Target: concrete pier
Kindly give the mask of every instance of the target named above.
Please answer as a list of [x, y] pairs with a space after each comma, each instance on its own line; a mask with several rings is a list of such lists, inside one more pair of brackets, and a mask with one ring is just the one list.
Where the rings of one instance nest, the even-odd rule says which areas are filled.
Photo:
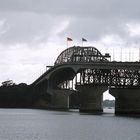
[[103, 98], [103, 91], [104, 93], [107, 89], [107, 87], [103, 86], [95, 86], [91, 85], [93, 86], [87, 85], [77, 85], [76, 88], [77, 89], [79, 93], [80, 103], [80, 112], [90, 112], [94, 113], [99, 112], [103, 112], [103, 108], [102, 104]]
[[66, 90], [62, 89], [64, 90], [52, 90], [52, 94], [51, 107], [53, 109], [69, 109], [69, 95], [73, 93], [73, 91], [71, 90]]
[[115, 114], [140, 114], [140, 89], [136, 88], [111, 88], [109, 91], [110, 94], [115, 97]]

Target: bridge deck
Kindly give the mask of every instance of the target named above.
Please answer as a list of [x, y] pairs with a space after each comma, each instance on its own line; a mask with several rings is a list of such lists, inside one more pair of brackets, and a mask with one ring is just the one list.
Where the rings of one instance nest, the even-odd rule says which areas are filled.
[[55, 65], [51, 67], [49, 68], [51, 69], [49, 69], [37, 79], [31, 84], [34, 85], [35, 85], [40, 82], [43, 81], [48, 74], [59, 69], [65, 68], [68, 67], [80, 68], [85, 69], [110, 69], [108, 70], [114, 69], [118, 69], [133, 70], [140, 70], [140, 62], [100, 62], [88, 63], [84, 63], [80, 62], [82, 63], [78, 62], [80, 63], [64, 63]]

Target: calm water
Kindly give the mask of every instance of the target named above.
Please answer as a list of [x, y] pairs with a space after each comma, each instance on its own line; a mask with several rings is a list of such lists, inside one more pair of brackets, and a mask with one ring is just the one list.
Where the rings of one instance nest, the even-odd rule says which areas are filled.
[[79, 112], [75, 111], [70, 112], [48, 111], [44, 110], [26, 109], [0, 109], [0, 140], [140, 140], [140, 118], [132, 117], [123, 117], [115, 116], [111, 112], [113, 110], [108, 110], [110, 111], [109, 113], [101, 115], [97, 115], [81, 114]]

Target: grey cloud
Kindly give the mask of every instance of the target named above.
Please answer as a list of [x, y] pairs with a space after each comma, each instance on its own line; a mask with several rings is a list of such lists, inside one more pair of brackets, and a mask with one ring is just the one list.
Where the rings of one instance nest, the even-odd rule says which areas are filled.
[[93, 0], [70, 0], [72, 1], [64, 0], [58, 0], [60, 1], [52, 0], [12, 0], [0, 0], [0, 4], [1, 18], [6, 18], [8, 23], [9, 29], [0, 39], [1, 42], [19, 42], [30, 41], [34, 38], [40, 38], [40, 40], [44, 40], [50, 36], [51, 29], [54, 25], [65, 17], [70, 18], [70, 23], [67, 29], [58, 35], [62, 37], [69, 34], [76, 38], [83, 36], [85, 36], [91, 40], [99, 39], [107, 34], [117, 34], [121, 37], [125, 39], [129, 38], [128, 34], [124, 27], [126, 23], [133, 21], [140, 22], [140, 12], [139, 8], [140, 2], [139, 0], [97, 0], [99, 1]]
[[[140, 23], [140, 10], [139, 6], [140, 4], [140, 0], [0, 0], [0, 21], [4, 20], [4, 24], [1, 24], [0, 31], [0, 49], [6, 52], [1, 51], [1, 64], [3, 64], [1, 72], [1, 76], [9, 77], [7, 75], [14, 76], [11, 78], [17, 77], [17, 71], [19, 71], [18, 76], [23, 78], [26, 77], [28, 78], [24, 80], [32, 79], [30, 76], [36, 71], [40, 69], [42, 63], [46, 63], [50, 64], [52, 61], [54, 56], [58, 56], [54, 52], [59, 51], [63, 48], [58, 44], [59, 40], [62, 41], [64, 37], [69, 36], [75, 39], [79, 40], [84, 36], [89, 42], [92, 41], [102, 42], [103, 38], [109, 35], [113, 35], [114, 43], [109, 44], [112, 48], [113, 46], [118, 47], [116, 44], [117, 40], [128, 43], [128, 45], [133, 43], [138, 44], [140, 43], [140, 36], [130, 36], [130, 35], [126, 26], [127, 23]], [[57, 30], [59, 27], [60, 23], [68, 20], [69, 23], [68, 26], [61, 31]], [[18, 51], [14, 52], [7, 53], [8, 50], [13, 50], [14, 43], [17, 43], [20, 51], [20, 54]], [[29, 48], [32, 41], [34, 41], [33, 46], [35, 46], [36, 52]], [[42, 52], [38, 46], [40, 42], [43, 44]], [[27, 76], [22, 76], [22, 74], [26, 73], [27, 71]], [[28, 53], [27, 60], [24, 55]], [[53, 38], [53, 41], [48, 40], [48, 38]], [[25, 48], [22, 44], [26, 43]], [[7, 49], [10, 44], [12, 47]], [[20, 63], [23, 67], [19, 68]], [[10, 66], [13, 72], [9, 69]], [[64, 41], [62, 44], [64, 48]], [[34, 62], [36, 66], [34, 68]], [[58, 39], [58, 42], [56, 40], [54, 39]], [[27, 51], [22, 51], [25, 49]], [[11, 57], [13, 59], [11, 62]], [[24, 49], [21, 49], [22, 46]], [[15, 67], [12, 65], [15, 64]], [[7, 74], [3, 74], [6, 72]], [[24, 67], [27, 66], [27, 68]]]
[[7, 30], [0, 36], [0, 42], [3, 43], [21, 43], [30, 42], [35, 40], [38, 39], [38, 41], [47, 41], [47, 40], [50, 35], [51, 30], [54, 25], [58, 22], [61, 21], [61, 18], [58, 17], [54, 18], [50, 16], [45, 14], [39, 15], [31, 13], [27, 13], [23, 12], [25, 13], [12, 13], [0, 14], [0, 19], [5, 19], [5, 25], [3, 26], [3, 30]]
[[58, 15], [58, 14], [62, 15], [77, 16], [91, 16], [104, 18], [116, 16], [114, 17], [123, 17], [123, 18], [127, 16], [128, 17], [139, 17], [140, 12], [139, 9], [140, 1], [138, 0], [97, 0], [72, 0], [71, 1], [65, 0], [58, 0], [60, 1], [52, 0], [23, 0], [0, 0], [0, 11], [24, 11], [37, 12], [37, 13], [41, 12]]
[[114, 20], [108, 19], [104, 19], [88, 18], [84, 18], [78, 19], [78, 18], [76, 19], [71, 21], [71, 23], [67, 30], [61, 33], [60, 34], [61, 37], [65, 35], [63, 34], [69, 34], [73, 36], [75, 38], [83, 37], [87, 37], [90, 41], [95, 40], [97, 40], [108, 34], [110, 35], [111, 34], [121, 34], [121, 36], [124, 36], [125, 34], [125, 30], [122, 30], [123, 26], [123, 24], [119, 23], [121, 22], [115, 19]]

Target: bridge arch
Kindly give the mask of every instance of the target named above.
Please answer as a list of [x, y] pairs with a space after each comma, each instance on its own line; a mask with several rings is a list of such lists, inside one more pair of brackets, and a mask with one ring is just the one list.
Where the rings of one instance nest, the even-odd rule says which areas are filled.
[[71, 47], [67, 49], [60, 53], [60, 54], [57, 58], [55, 62], [55, 65], [59, 64], [68, 63], [76, 63], [83, 62], [81, 63], [85, 62], [84, 63], [94, 62], [107, 61], [106, 56], [102, 55], [100, 51], [94, 47], [86, 47], [75, 46]]
[[74, 77], [76, 73], [75, 72], [73, 68], [71, 67], [63, 67], [65, 68], [61, 68], [56, 71], [54, 71], [51, 75], [49, 79], [49, 87], [53, 88], [54, 89], [58, 89], [59, 88], [58, 85], [68, 80], [73, 80]]

